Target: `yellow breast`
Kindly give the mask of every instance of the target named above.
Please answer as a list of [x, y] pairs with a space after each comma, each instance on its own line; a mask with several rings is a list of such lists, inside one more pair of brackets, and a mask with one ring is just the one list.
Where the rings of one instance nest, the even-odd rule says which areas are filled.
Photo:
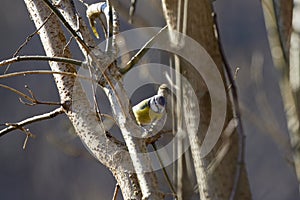
[[152, 122], [157, 120], [162, 119], [160, 118], [164, 115], [161, 113], [157, 113], [153, 111], [150, 109], [149, 114], [150, 117]]
[[137, 122], [139, 125], [149, 125], [156, 120], [160, 119], [162, 116], [162, 114], [160, 113], [156, 113], [150, 109], [150, 108], [148, 105], [148, 100], [144, 100], [137, 105], [133, 107], [133, 111]]
[[147, 108], [145, 109], [139, 110], [135, 112], [134, 112], [136, 120], [139, 125], [146, 125], [151, 123], [151, 119], [149, 115], [149, 108]]

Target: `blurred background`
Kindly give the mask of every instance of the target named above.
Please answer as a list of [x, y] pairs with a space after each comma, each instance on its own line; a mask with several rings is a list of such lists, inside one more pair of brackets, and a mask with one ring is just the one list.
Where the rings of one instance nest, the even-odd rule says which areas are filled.
[[[292, 160], [284, 111], [278, 84], [278, 75], [272, 64], [260, 1], [246, 0], [242, 1], [236, 0], [219, 1], [213, 2], [217, 14], [221, 37], [226, 56], [232, 69], [240, 68], [237, 78], [242, 115], [246, 137], [246, 162], [252, 194], [254, 200], [292, 200], [299, 199], [298, 184], [292, 164]], [[62, 115], [52, 119], [27, 126], [36, 137], [29, 140], [25, 150], [21, 149], [26, 135], [20, 131], [11, 132], [0, 138], [0, 199], [23, 200], [53, 199], [76, 200], [111, 199], [115, 184], [115, 180], [108, 170], [91, 156], [84, 147], [74, 133], [72, 126], [66, 117]], [[3, 60], [11, 57], [17, 49], [35, 29], [23, 1], [15, 0], [2, 0], [0, 8], [1, 41], [0, 50], [0, 59]], [[52, 76], [44, 75], [31, 75], [0, 80], [0, 84], [6, 84], [27, 93], [25, 84], [31, 89], [38, 99], [48, 101], [60, 101], [57, 92]], [[55, 109], [50, 106], [27, 106], [19, 102], [18, 96], [10, 91], [0, 88], [1, 105], [0, 124], [8, 122], [16, 122], [36, 114], [40, 114]], [[142, 25], [160, 27], [165, 24], [162, 13], [160, 2], [155, 0], [138, 1], [135, 16]], [[20, 55], [40, 55], [44, 54], [39, 38], [36, 34], [26, 47], [21, 50]], [[9, 72], [34, 69], [49, 69], [46, 62], [24, 62], [10, 66]], [[72, 45], [74, 58], [82, 59], [76, 45]], [[84, 6], [75, 0], [77, 8], [85, 19]], [[121, 24], [121, 31], [134, 27], [123, 20]], [[130, 1], [125, 0], [121, 2], [128, 11]], [[2, 75], [5, 69], [1, 68], [0, 72]], [[91, 3], [96, 1], [86, 1]]]

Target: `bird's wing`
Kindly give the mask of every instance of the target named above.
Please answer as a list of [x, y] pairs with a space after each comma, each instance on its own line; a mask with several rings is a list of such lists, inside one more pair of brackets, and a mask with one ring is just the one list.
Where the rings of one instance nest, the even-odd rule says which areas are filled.
[[134, 106], [133, 105], [133, 109], [132, 107], [133, 111], [137, 111], [140, 110], [141, 111], [147, 108], [149, 105], [148, 106], [149, 99], [146, 99], [142, 101], [141, 102]]
[[149, 104], [148, 106], [149, 99], [145, 99], [147, 100], [144, 100], [138, 104], [136, 105], [132, 108], [137, 122], [139, 123], [137, 124], [143, 125], [151, 123], [151, 119], [149, 115]]

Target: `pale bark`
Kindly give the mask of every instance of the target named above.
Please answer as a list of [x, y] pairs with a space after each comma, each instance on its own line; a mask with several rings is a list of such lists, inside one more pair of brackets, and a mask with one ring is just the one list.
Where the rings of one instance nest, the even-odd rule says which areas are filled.
[[[251, 198], [250, 190], [244, 163], [239, 163], [238, 157], [239, 151], [243, 151], [239, 145], [239, 136], [236, 130], [227, 138], [222, 135], [217, 144], [211, 152], [205, 158], [201, 158], [199, 150], [205, 133], [210, 123], [211, 109], [209, 92], [203, 81], [196, 72], [185, 63], [181, 61], [181, 72], [189, 81], [193, 87], [199, 101], [200, 117], [200, 126], [198, 130], [198, 138], [191, 142], [191, 147], [200, 196], [200, 200], [217, 199], [241, 199], [246, 200]], [[212, 14], [212, 10], [210, 1], [204, 0], [190, 0], [188, 1], [186, 10], [182, 9], [181, 14], [178, 15], [178, 1], [174, 0], [163, 0], [163, 4], [164, 12], [168, 26], [172, 29], [182, 31], [202, 45], [213, 59], [217, 66], [219, 71], [223, 77], [223, 81], [225, 86], [224, 71], [223, 69], [224, 63], [219, 47], [214, 28], [214, 22]], [[207, 170], [209, 165], [217, 156], [217, 150], [227, 143], [229, 143], [229, 148], [217, 167], [209, 174]], [[232, 118], [232, 108], [228, 105], [226, 121], [224, 126], [226, 127]], [[236, 170], [241, 169], [239, 176], [236, 176]], [[231, 191], [236, 183], [238, 187], [233, 188], [237, 191]], [[182, 16], [178, 20], [177, 16]], [[231, 196], [232, 192], [236, 195]], [[183, 2], [181, 8], [183, 8]]]
[[288, 0], [287, 1], [281, 0], [277, 0], [273, 1], [269, 0], [264, 0], [262, 3], [266, 27], [268, 35], [269, 43], [273, 61], [275, 68], [280, 72], [279, 82], [283, 103], [286, 115], [288, 130], [289, 130], [290, 140], [293, 152], [294, 164], [298, 180], [300, 182], [300, 127], [299, 121], [300, 119], [300, 105], [299, 103], [300, 91], [300, 27], [299, 19], [300, 13], [300, 5], [296, 1]]
[[[146, 152], [144, 141], [133, 139], [132, 134], [140, 134], [141, 130], [130, 117], [129, 101], [122, 89], [117, 95], [111, 90], [109, 96], [116, 119], [125, 139], [129, 152], [121, 145], [112, 141], [107, 137], [103, 128], [100, 124], [96, 113], [91, 107], [81, 86], [74, 76], [70, 76], [55, 74], [54, 77], [65, 112], [74, 126], [77, 134], [96, 158], [112, 172], [121, 188], [124, 199], [161, 199], [162, 195], [159, 191], [155, 174], [151, 170], [150, 159], [145, 155], [141, 156], [137, 153]], [[228, 199], [232, 193], [232, 189], [237, 181], [238, 185], [233, 199], [251, 199], [245, 166], [241, 163], [241, 173], [238, 177], [234, 175], [239, 166], [237, 162], [240, 149], [238, 143], [238, 135], [235, 131], [230, 137], [230, 146], [227, 153], [212, 173], [207, 173], [208, 166], [217, 155], [217, 151], [228, 139], [222, 137], [211, 153], [206, 158], [200, 158], [199, 147], [202, 137], [192, 142], [192, 152], [198, 181], [201, 200], [210, 199]], [[208, 52], [213, 59], [224, 79], [222, 56], [213, 29], [214, 24], [209, 1], [205, 0], [189, 0], [186, 9], [182, 14], [186, 20], [181, 30], [201, 44]], [[40, 31], [40, 37], [47, 56], [72, 57], [69, 49], [65, 48], [66, 40], [57, 17], [53, 15]], [[190, 81], [195, 90], [200, 103], [201, 121], [199, 132], [204, 133], [207, 129], [210, 122], [210, 103], [208, 90], [202, 80], [188, 66], [182, 62], [182, 72]], [[58, 7], [66, 20], [85, 42], [89, 46], [95, 47], [95, 44], [82, 20], [76, 14], [71, 1], [61, 0]], [[51, 13], [42, 0], [24, 0], [32, 19], [38, 28]], [[183, 22], [177, 20], [177, 5], [175, 0], [163, 0], [164, 10], [169, 27], [174, 29]], [[50, 62], [51, 71], [58, 71], [76, 73], [76, 69], [69, 64]], [[94, 59], [95, 55], [89, 55], [86, 48], [79, 44], [86, 59]], [[233, 117], [229, 106], [225, 127]], [[120, 99], [126, 100], [121, 102], [117, 99], [118, 94]], [[139, 171], [146, 168], [147, 172]], [[99, 69], [104, 67], [99, 63]], [[97, 62], [102, 62], [98, 58]], [[134, 174], [134, 170], [139, 174]]]
[[[128, 172], [128, 169], [132, 169], [132, 164], [129, 153], [123, 147], [112, 142], [106, 137], [105, 132], [99, 124], [99, 121], [94, 111], [91, 107], [87, 99], [85, 94], [80, 85], [73, 76], [54, 75], [55, 81], [57, 86], [61, 101], [65, 105], [65, 111], [74, 126], [77, 133], [82, 140], [88, 147], [96, 158], [110, 169], [118, 182], [122, 191], [124, 199], [137, 199], [141, 198], [140, 188], [135, 174]], [[67, 47], [63, 53], [66, 44], [66, 40], [57, 17], [53, 15], [40, 31], [40, 37], [47, 56], [52, 56], [71, 57], [70, 51]], [[39, 27], [51, 12], [42, 1], [24, 0], [28, 10], [34, 22], [36, 27]], [[76, 73], [75, 68], [68, 64], [54, 62], [50, 62], [51, 71], [59, 71]], [[74, 100], [74, 94], [76, 95], [76, 100]], [[77, 103], [74, 105], [74, 101]]]
[[[163, 194], [159, 192], [155, 174], [151, 168], [151, 163], [146, 153], [145, 141], [141, 140], [137, 140], [133, 139], [132, 135], [139, 135], [143, 130], [136, 125], [133, 118], [130, 118], [130, 107], [128, 98], [122, 89], [116, 92], [112, 89], [115, 82], [113, 75], [108, 71], [103, 74], [108, 77], [113, 79], [108, 82], [108, 88], [110, 88], [109, 96], [116, 120], [123, 134], [129, 153], [121, 143], [115, 143], [107, 137], [105, 131], [98, 118], [96, 112], [92, 109], [80, 84], [73, 75], [72, 77], [57, 75], [54, 76], [57, 85], [61, 100], [65, 106], [65, 111], [72, 123], [78, 135], [93, 155], [103, 164], [108, 167], [115, 177], [122, 191], [124, 199], [161, 199]], [[94, 63], [96, 72], [101, 74], [109, 63], [110, 57], [101, 52], [96, 46], [89, 34], [88, 30], [83, 21], [78, 16], [72, 1], [61, 0], [57, 6], [66, 21], [77, 34], [75, 38], [79, 37], [82, 41], [77, 40], [82, 51], [88, 63]], [[71, 57], [70, 51], [66, 46], [66, 40], [56, 17], [52, 17], [43, 27], [40, 31], [40, 36], [47, 56], [52, 56]], [[49, 8], [41, 1], [29, 1], [25, 0], [27, 7], [36, 26], [39, 27], [50, 13]], [[60, 63], [50, 62], [51, 71], [59, 71], [76, 73], [76, 70], [72, 66]], [[120, 88], [122, 83], [119, 83]]]

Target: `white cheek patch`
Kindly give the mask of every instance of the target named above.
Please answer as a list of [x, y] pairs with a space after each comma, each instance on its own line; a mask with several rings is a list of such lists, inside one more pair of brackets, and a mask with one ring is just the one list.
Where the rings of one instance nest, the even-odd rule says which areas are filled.
[[151, 100], [150, 102], [150, 106], [151, 110], [153, 110], [155, 112], [159, 112], [159, 106], [158, 108], [159, 104], [158, 106], [154, 100]]
[[162, 113], [164, 110], [164, 106], [160, 105], [156, 100], [155, 98], [154, 98], [150, 100], [150, 106], [151, 110], [157, 113]]

